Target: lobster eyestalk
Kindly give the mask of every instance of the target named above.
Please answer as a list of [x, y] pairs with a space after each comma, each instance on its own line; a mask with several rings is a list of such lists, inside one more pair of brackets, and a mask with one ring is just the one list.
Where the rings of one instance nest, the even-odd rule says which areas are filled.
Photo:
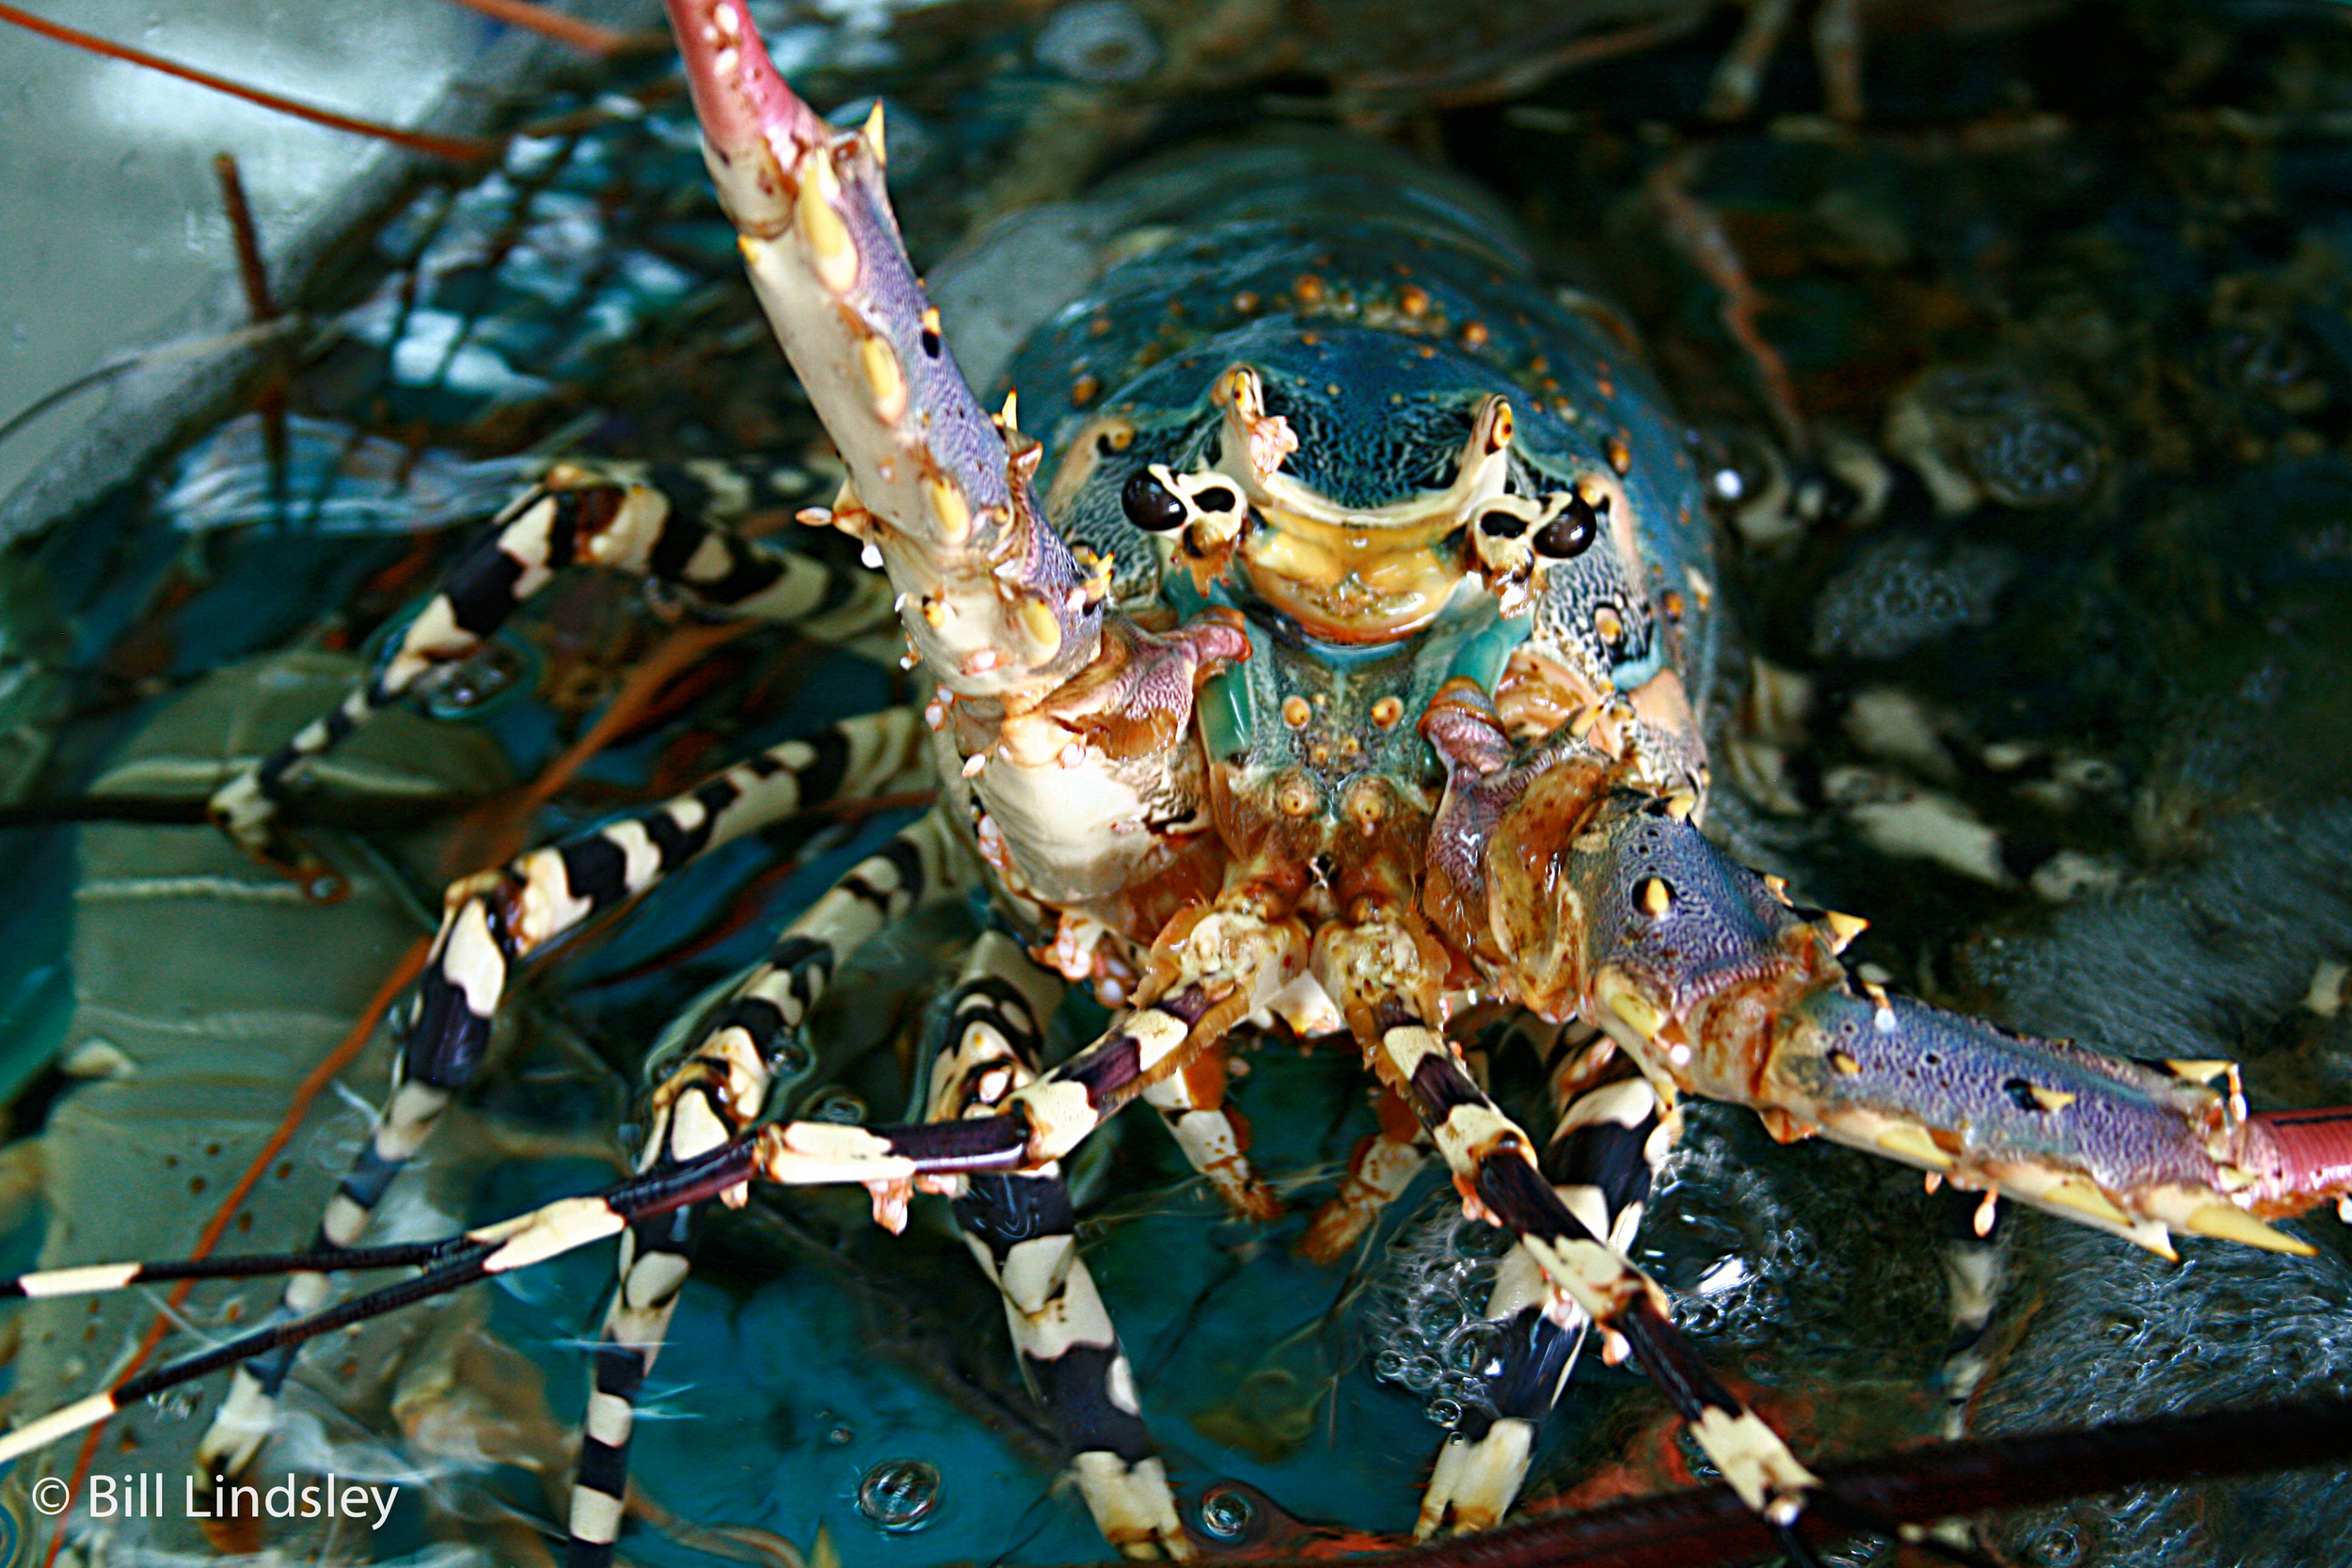
[[884, 130], [879, 109], [858, 132], [837, 132], [794, 94], [773, 67], [741, 0], [669, 0], [669, 10], [704, 133], [707, 161], [766, 314], [851, 476], [826, 520], [865, 541], [889, 571], [912, 646], [942, 681], [960, 695], [1019, 701], [1052, 689], [1095, 657], [1101, 625], [1104, 580], [1085, 574], [1043, 519], [1031, 482], [1038, 448], [983, 409], [963, 378], [905, 252], [886, 192]]
[[2316, 1249], [2264, 1222], [2352, 1196], [2352, 1109], [2249, 1115], [2232, 1062], [2129, 1058], [2026, 1036], [1899, 996], [1850, 972], [1837, 957], [1866, 924], [1851, 916], [1795, 907], [1781, 883], [1726, 859], [1692, 825], [1690, 799], [1640, 788], [1624, 763], [1562, 736], [1515, 759], [1477, 694], [1454, 691], [1434, 707], [1423, 730], [1453, 769], [1431, 843], [1431, 915], [1537, 1011], [1554, 1019], [1578, 1012], [1613, 1037], [1654, 1080], [1703, 1097], [1750, 1106], [1783, 1141], [1819, 1135], [1910, 1164], [1964, 1189], [2000, 1195], [2121, 1236], [2169, 1259], [2178, 1231], [2307, 1256]]

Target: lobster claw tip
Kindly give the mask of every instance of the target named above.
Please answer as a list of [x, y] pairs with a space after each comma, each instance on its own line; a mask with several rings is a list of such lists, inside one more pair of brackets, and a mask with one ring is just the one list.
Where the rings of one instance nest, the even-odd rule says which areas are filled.
[[705, 138], [716, 157], [729, 162], [754, 150], [773, 136], [795, 151], [827, 141], [830, 129], [789, 87], [772, 63], [743, 0], [667, 0], [667, 8]]

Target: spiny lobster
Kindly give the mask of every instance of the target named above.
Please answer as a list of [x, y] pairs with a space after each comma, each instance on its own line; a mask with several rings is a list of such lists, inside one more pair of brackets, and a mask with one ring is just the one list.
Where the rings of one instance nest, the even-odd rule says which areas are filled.
[[[1541, 293], [1495, 220], [1435, 180], [1312, 146], [1229, 155], [1139, 217], [1129, 255], [1028, 342], [1011, 369], [1042, 442], [974, 399], [902, 250], [885, 193], [883, 124], [836, 133], [775, 75], [739, 0], [673, 0], [713, 172], [760, 295], [851, 477], [822, 515], [885, 567], [914, 657], [938, 689], [929, 711], [944, 800], [799, 919], [700, 1037], [656, 1070], [639, 1180], [435, 1245], [362, 1248], [368, 1214], [478, 1062], [512, 965], [715, 846], [818, 799], [873, 788], [917, 755], [913, 719], [892, 714], [775, 747], [676, 800], [459, 882], [412, 1010], [395, 1095], [289, 1291], [289, 1320], [26, 1425], [0, 1444], [18, 1454], [202, 1370], [246, 1363], [206, 1458], [230, 1467], [251, 1458], [294, 1343], [358, 1316], [621, 1233], [621, 1282], [599, 1352], [570, 1525], [576, 1561], [606, 1560], [618, 1535], [633, 1398], [659, 1346], [707, 1200], [742, 1203], [750, 1182], [862, 1184], [895, 1228], [916, 1190], [952, 1196], [1108, 1539], [1135, 1553], [1190, 1551], [1108, 1318], [1075, 1252], [1060, 1162], [1127, 1101], [1151, 1100], [1198, 1168], [1242, 1215], [1274, 1210], [1224, 1096], [1226, 1039], [1248, 1023], [1351, 1037], [1385, 1091], [1382, 1125], [1308, 1237], [1316, 1255], [1342, 1253], [1435, 1146], [1469, 1211], [1516, 1238], [1488, 1313], [1514, 1325], [1513, 1349], [1487, 1370], [1498, 1415], [1442, 1450], [1422, 1528], [1490, 1525], [1517, 1495], [1535, 1431], [1586, 1328], [1659, 1380], [1709, 1458], [1796, 1557], [1815, 1476], [1694, 1357], [1626, 1251], [1685, 1094], [1752, 1106], [1779, 1138], [1824, 1135], [2121, 1235], [2168, 1257], [2177, 1230], [2296, 1252], [2307, 1244], [2264, 1223], [2352, 1194], [2352, 1121], [2339, 1111], [2251, 1115], [2227, 1063], [2125, 1059], [2004, 1031], [1894, 995], [1839, 963], [1858, 919], [1803, 907], [1701, 836], [1708, 777], [1688, 686], [1707, 669], [1712, 588], [1694, 467], [1627, 332], [1602, 304]], [[562, 467], [501, 518], [358, 692], [215, 800], [223, 825], [256, 854], [298, 863], [276, 810], [299, 768], [458, 658], [564, 567], [593, 563], [660, 579], [725, 612], [854, 627], [882, 610], [873, 587], [730, 536], [690, 493]], [[873, 1129], [764, 1117], [777, 1056], [849, 950], [911, 907], [978, 885], [999, 913], [944, 1009], [921, 1123]], [[1542, 1147], [1488, 1098], [1448, 1027], [1483, 1002], [1598, 1031], [1553, 1074], [1561, 1131]], [[1123, 1009], [1099, 1040], [1054, 1067], [1035, 1060], [1043, 1018], [1066, 980]], [[122, 1264], [24, 1275], [21, 1291], [45, 1295], [174, 1276], [171, 1266]], [[421, 1278], [323, 1312], [327, 1269], [427, 1263]]]

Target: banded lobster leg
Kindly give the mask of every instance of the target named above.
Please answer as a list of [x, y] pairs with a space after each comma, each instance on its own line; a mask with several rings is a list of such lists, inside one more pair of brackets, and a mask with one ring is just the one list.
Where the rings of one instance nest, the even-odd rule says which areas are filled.
[[1034, 1173], [1057, 1161], [1150, 1084], [1177, 1069], [1296, 977], [1305, 941], [1297, 923], [1229, 909], [1184, 920], [1161, 942], [1159, 997], [1130, 1008], [1091, 1046], [1008, 1096], [1004, 1113], [878, 1129], [803, 1121], [751, 1126], [772, 1073], [773, 1052], [821, 990], [837, 956], [923, 898], [952, 889], [962, 850], [933, 812], [866, 860], [803, 917], [653, 1097], [655, 1114], [643, 1174], [604, 1194], [563, 1199], [530, 1213], [438, 1243], [197, 1263], [99, 1264], [0, 1281], [17, 1295], [54, 1295], [113, 1290], [158, 1279], [427, 1264], [426, 1273], [290, 1322], [276, 1323], [75, 1402], [0, 1436], [1, 1463], [104, 1419], [130, 1402], [296, 1345], [327, 1331], [629, 1230], [627, 1278], [604, 1351], [573, 1506], [575, 1564], [607, 1564], [622, 1516], [632, 1399], [686, 1273], [692, 1230], [644, 1224], [711, 1198], [740, 1204], [755, 1179], [788, 1185], [861, 1183], [873, 1193], [878, 1219], [898, 1228], [914, 1181], [953, 1196], [975, 1175]]
[[[956, 895], [967, 886], [965, 855], [934, 812], [916, 821], [853, 867], [786, 929], [765, 962], [734, 990], [691, 1049], [672, 1064], [650, 1064], [649, 1124], [639, 1164], [641, 1178], [664, 1179], [693, 1167], [740, 1138], [766, 1108], [786, 1046], [822, 995], [838, 962], [885, 927], [923, 904]], [[624, 1514], [628, 1456], [636, 1396], [656, 1356], [690, 1270], [704, 1210], [698, 1203], [633, 1222], [622, 1239], [615, 1289], [594, 1356], [592, 1387], [569, 1509], [571, 1568], [600, 1568], [611, 1561]], [[722, 1201], [739, 1207], [748, 1193], [739, 1183], [720, 1194]]]
[[[1539, 1430], [1568, 1379], [1590, 1323], [1580, 1307], [1553, 1299], [1538, 1262], [1524, 1245], [1515, 1245], [1500, 1264], [1485, 1314], [1500, 1342], [1484, 1374], [1489, 1408], [1468, 1413], [1453, 1439], [1440, 1448], [1416, 1527], [1417, 1537], [1482, 1531], [1498, 1526], [1523, 1484]], [[1549, 1086], [1560, 1116], [1538, 1165], [1561, 1199], [1593, 1234], [1622, 1255], [1629, 1251], [1642, 1223], [1655, 1173], [1682, 1131], [1680, 1112], [1604, 1037], [1564, 1059]]]
[[1327, 926], [1318, 933], [1311, 963], [1317, 978], [1341, 1007], [1376, 1075], [1413, 1106], [1447, 1163], [1467, 1212], [1505, 1227], [1538, 1266], [1551, 1290], [1569, 1297], [1601, 1333], [1606, 1361], [1635, 1356], [1685, 1420], [1702, 1449], [1749, 1507], [1775, 1531], [1784, 1551], [1800, 1565], [1818, 1561], [1793, 1528], [1817, 1481], [1779, 1436], [1716, 1380], [1672, 1324], [1664, 1293], [1568, 1205], [1538, 1168], [1534, 1141], [1486, 1095], [1437, 1025], [1448, 961], [1442, 942], [1409, 914], [1348, 927]]
[[1156, 997], [1128, 1008], [1092, 1046], [1008, 1095], [1001, 1114], [874, 1129], [818, 1121], [755, 1126], [784, 1038], [819, 996], [837, 958], [921, 899], [953, 889], [964, 851], [934, 812], [859, 864], [785, 934], [771, 960], [739, 990], [695, 1049], [656, 1089], [644, 1168], [637, 1180], [598, 1196], [564, 1199], [528, 1215], [441, 1243], [367, 1250], [322, 1246], [301, 1256], [213, 1265], [97, 1265], [12, 1281], [22, 1293], [63, 1294], [199, 1275], [299, 1271], [323, 1281], [325, 1269], [436, 1264], [418, 1277], [291, 1321], [278, 1322], [44, 1417], [0, 1439], [0, 1460], [29, 1452], [142, 1398], [223, 1368], [271, 1358], [323, 1332], [628, 1230], [623, 1284], [608, 1323], [572, 1506], [572, 1560], [582, 1568], [609, 1563], [622, 1519], [633, 1401], [689, 1268], [694, 1224], [666, 1216], [713, 1197], [740, 1204], [755, 1179], [785, 1185], [862, 1184], [872, 1194], [878, 1222], [900, 1229], [914, 1182], [955, 1196], [975, 1175], [1033, 1173], [1055, 1164], [1148, 1085], [1180, 1069], [1298, 976], [1305, 942], [1298, 924], [1244, 909], [1220, 909], [1179, 920], [1154, 951]]
[[916, 1182], [954, 1196], [964, 1172], [1034, 1171], [1065, 1157], [1112, 1115], [1221, 1041], [1232, 1026], [1264, 1006], [1300, 973], [1307, 942], [1300, 924], [1243, 904], [1180, 915], [1159, 938], [1136, 1003], [1121, 1012], [1093, 1043], [1006, 1095], [1002, 1113], [953, 1121], [872, 1128], [820, 1122], [789, 1122], [766, 1129], [759, 1167], [766, 1180], [787, 1185], [855, 1182], [874, 1192], [877, 1218], [897, 1230], [903, 1223], [905, 1196]]
[[[389, 1184], [417, 1150], [450, 1101], [464, 1091], [488, 1042], [493, 1019], [511, 967], [579, 926], [639, 894], [710, 849], [827, 799], [866, 795], [921, 759], [920, 726], [902, 709], [844, 720], [813, 738], [784, 741], [668, 801], [521, 855], [505, 867], [463, 879], [447, 889], [443, 921], [414, 998], [399, 1026], [401, 1042], [390, 1096], [370, 1137], [322, 1218], [315, 1247], [339, 1250], [358, 1243]], [[198, 1448], [198, 1463], [233, 1473], [244, 1469], [272, 1425], [275, 1397], [292, 1365], [292, 1350], [240, 1367], [223, 1407]], [[325, 1303], [326, 1276], [302, 1272], [290, 1277], [278, 1316], [299, 1317]]]
[[1366, 1235], [1387, 1207], [1404, 1194], [1426, 1164], [1430, 1140], [1407, 1101], [1383, 1087], [1376, 1104], [1378, 1130], [1358, 1141], [1339, 1190], [1315, 1212], [1297, 1247], [1301, 1256], [1320, 1265], [1334, 1262]]
[[1160, 1116], [1191, 1166], [1203, 1178], [1235, 1217], [1262, 1222], [1280, 1217], [1282, 1202], [1256, 1172], [1248, 1157], [1248, 1125], [1239, 1111], [1228, 1105], [1228, 1056], [1222, 1041], [1201, 1050], [1185, 1067], [1144, 1089], [1143, 1098]]
[[370, 718], [474, 653], [521, 606], [570, 564], [604, 566], [667, 584], [730, 616], [792, 623], [820, 641], [851, 636], [883, 624], [889, 594], [873, 578], [734, 534], [720, 524], [712, 480], [675, 470], [628, 480], [593, 467], [561, 463], [497, 516], [448, 569], [436, 594], [370, 674], [330, 714], [305, 726], [276, 752], [220, 785], [209, 803], [214, 818], [244, 850], [268, 863], [309, 872], [314, 863], [279, 832], [278, 811], [304, 768], [337, 746]]
[[[1154, 1445], [1140, 1415], [1133, 1374], [1087, 1265], [1076, 1251], [1074, 1211], [1057, 1164], [1025, 1175], [974, 1175], [954, 1202], [955, 1216], [977, 1262], [1003, 1295], [1009, 1329], [1025, 1375], [1068, 1449], [1078, 1487], [1105, 1539], [1126, 1556], [1184, 1558], [1191, 1554]], [[1034, 1080], [1046, 1019], [1060, 1000], [1062, 981], [1035, 963], [1018, 943], [993, 930], [979, 937], [946, 1003], [930, 1050], [930, 1083], [922, 1100], [928, 1120], [940, 1123], [996, 1113], [1012, 1091]]]

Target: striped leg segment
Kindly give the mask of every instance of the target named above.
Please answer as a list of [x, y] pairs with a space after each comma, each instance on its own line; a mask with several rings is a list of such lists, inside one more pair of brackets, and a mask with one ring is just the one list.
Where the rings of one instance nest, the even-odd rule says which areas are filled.
[[[592, 1379], [567, 1514], [570, 1568], [604, 1568], [611, 1563], [625, 1513], [628, 1451], [637, 1396], [657, 1356], [691, 1266], [705, 1207], [692, 1204], [633, 1224], [621, 1236], [616, 1287], [592, 1360]], [[645, 1146], [645, 1162], [650, 1172], [672, 1170], [685, 1163], [675, 1156], [694, 1135], [710, 1127], [726, 1125], [720, 1115], [728, 1105], [698, 1084], [685, 1089], [659, 1117]]]
[[1298, 1245], [1301, 1256], [1318, 1264], [1332, 1263], [1357, 1244], [1391, 1203], [1403, 1195], [1426, 1162], [1430, 1141], [1410, 1105], [1403, 1098], [1383, 1087], [1377, 1104], [1378, 1130], [1358, 1143], [1339, 1191], [1318, 1210]]
[[935, 812], [912, 823], [845, 873], [783, 932], [761, 965], [746, 976], [717, 1012], [698, 1043], [683, 1058], [647, 1063], [657, 1110], [675, 1095], [682, 1062], [707, 1061], [758, 1074], [755, 1094], [748, 1085], [726, 1088], [736, 1103], [755, 1110], [764, 1101], [779, 1053], [822, 997], [837, 966], [869, 938], [917, 907], [959, 895], [970, 887], [974, 869], [966, 852]]
[[953, 1178], [977, 1170], [1035, 1170], [1064, 1157], [1106, 1118], [1153, 1085], [1184, 1068], [1296, 976], [1304, 932], [1294, 922], [1266, 920], [1246, 912], [1217, 911], [1165, 934], [1152, 960], [1164, 969], [1158, 995], [1120, 1014], [1099, 1039], [1035, 1080], [1008, 1093], [1004, 1114], [948, 1122], [867, 1129], [818, 1121], [772, 1125], [761, 1169], [766, 1179], [785, 1184], [862, 1183], [876, 1191], [878, 1220], [903, 1222], [903, 1196], [889, 1209], [883, 1200], [921, 1178], [943, 1191], [953, 1191]]
[[670, 584], [712, 609], [739, 616], [797, 623], [819, 639], [850, 636], [887, 622], [890, 592], [880, 580], [731, 534], [707, 517], [720, 512], [709, 477], [669, 471], [628, 482], [584, 467], [561, 464], [497, 517], [449, 569], [437, 592], [384, 657], [373, 673], [331, 713], [305, 727], [271, 755], [232, 777], [211, 798], [212, 816], [246, 851], [274, 865], [315, 869], [310, 858], [278, 831], [277, 814], [305, 766], [337, 746], [372, 716], [479, 649], [515, 610], [573, 564], [604, 566]]
[[[649, 1177], [691, 1166], [739, 1140], [764, 1109], [779, 1072], [779, 1055], [821, 996], [838, 962], [877, 932], [919, 905], [961, 889], [962, 862], [934, 816], [927, 816], [858, 863], [787, 928], [765, 963], [739, 985], [690, 1051], [667, 1063], [650, 1064], [649, 1125], [640, 1166]], [[633, 1224], [621, 1240], [615, 1291], [601, 1330], [569, 1512], [570, 1568], [607, 1568], [623, 1522], [635, 1398], [656, 1357], [690, 1270], [705, 1208], [693, 1204]], [[718, 1195], [731, 1205], [744, 1201], [748, 1190], [740, 1182]]]
[[1247, 1155], [1251, 1133], [1246, 1117], [1226, 1104], [1228, 1085], [1227, 1048], [1220, 1042], [1201, 1050], [1186, 1066], [1143, 1090], [1143, 1099], [1158, 1111], [1192, 1167], [1205, 1179], [1236, 1218], [1268, 1222], [1281, 1216], [1282, 1203], [1256, 1173]]
[[[973, 1175], [953, 1209], [975, 1258], [1004, 1296], [1009, 1325], [1027, 1380], [1068, 1447], [1080, 1492], [1106, 1539], [1126, 1556], [1190, 1556], [1156, 1449], [1141, 1418], [1132, 1372], [1087, 1266], [1077, 1252], [1071, 1197], [1057, 1164], [1026, 1175]], [[1044, 1019], [1060, 998], [1061, 981], [1038, 968], [1019, 943], [993, 931], [979, 938], [947, 1003], [932, 1053], [926, 1114], [936, 1122], [994, 1115], [1013, 1090], [1033, 1080]]]
[[[1554, 1296], [1534, 1257], [1523, 1246], [1514, 1246], [1502, 1264], [1485, 1314], [1500, 1333], [1500, 1351], [1486, 1371], [1488, 1408], [1469, 1412], [1454, 1438], [1440, 1449], [1415, 1531], [1424, 1540], [1445, 1528], [1462, 1534], [1492, 1528], [1509, 1509], [1523, 1483], [1539, 1429], [1565, 1386], [1590, 1323], [1581, 1307]], [[1621, 1254], [1629, 1249], [1641, 1223], [1655, 1171], [1680, 1132], [1681, 1117], [1605, 1037], [1573, 1057], [1552, 1080], [1553, 1097], [1565, 1104], [1539, 1165], [1561, 1199], [1590, 1231]]]
[[657, 884], [708, 850], [830, 799], [864, 797], [920, 760], [920, 728], [911, 713], [895, 709], [848, 720], [810, 738], [787, 740], [723, 771], [684, 795], [520, 856], [504, 868], [463, 879], [448, 889], [444, 918], [405, 1031], [405, 1079], [451, 1092], [462, 1088], [485, 1047], [507, 975], [515, 963]]
[[1570, 1209], [1537, 1165], [1534, 1142], [1480, 1089], [1453, 1048], [1433, 1026], [1440, 977], [1418, 958], [1425, 938], [1397, 926], [1327, 928], [1319, 935], [1315, 958], [1318, 976], [1343, 1007], [1380, 1078], [1409, 1100], [1451, 1170], [1466, 1209], [1508, 1229], [1537, 1264], [1550, 1287], [1570, 1298], [1601, 1331], [1607, 1360], [1632, 1354], [1691, 1426], [1692, 1436], [1742, 1498], [1773, 1528], [1785, 1551], [1801, 1565], [1818, 1561], [1792, 1528], [1817, 1479], [1795, 1459], [1780, 1437], [1720, 1385], [1672, 1324], [1664, 1293]]
[[1002, 1113], [956, 1120], [868, 1128], [830, 1122], [788, 1122], [768, 1127], [761, 1168], [764, 1178], [784, 1185], [864, 1184], [875, 1194], [877, 1223], [901, 1229], [914, 1182], [954, 1196], [958, 1178], [974, 1172], [1034, 1172], [1060, 1160], [1145, 1087], [1150, 1069], [1175, 1056], [1213, 1006], [1203, 989], [1194, 986], [1122, 1015], [1099, 1040], [1036, 1080], [1009, 1091]]
[[[641, 893], [707, 850], [822, 800], [868, 793], [917, 759], [920, 731], [911, 714], [895, 710], [846, 721], [814, 737], [783, 742], [668, 801], [519, 857], [504, 868], [460, 880], [448, 890], [443, 923], [405, 1019], [390, 1100], [323, 1217], [315, 1246], [322, 1250], [351, 1247], [365, 1232], [373, 1212], [453, 1096], [464, 1090], [485, 1047], [511, 966], [584, 922]], [[232, 1473], [246, 1466], [272, 1424], [275, 1396], [294, 1362], [292, 1349], [240, 1367], [228, 1400], [199, 1446], [199, 1459]], [[329, 1291], [326, 1275], [304, 1272], [289, 1279], [279, 1317], [298, 1317], [323, 1307]]]

